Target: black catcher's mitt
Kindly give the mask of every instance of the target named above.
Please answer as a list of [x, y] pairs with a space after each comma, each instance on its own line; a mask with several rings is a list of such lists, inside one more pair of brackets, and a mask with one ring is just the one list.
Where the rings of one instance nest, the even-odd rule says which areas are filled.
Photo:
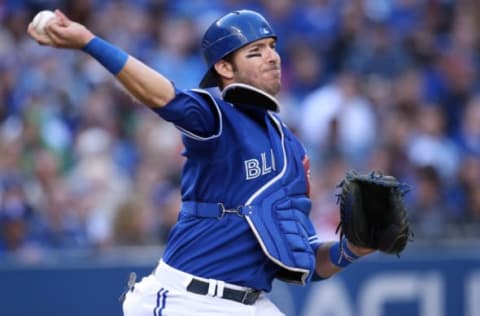
[[403, 197], [409, 190], [409, 185], [399, 182], [395, 177], [376, 172], [372, 172], [368, 174], [358, 174], [354, 171], [349, 171], [339, 185], [340, 191], [337, 196], [340, 210], [340, 222], [337, 228], [340, 232], [340, 239], [345, 235], [351, 243], [357, 246], [379, 250], [386, 253], [399, 255], [404, 249], [411, 234]]

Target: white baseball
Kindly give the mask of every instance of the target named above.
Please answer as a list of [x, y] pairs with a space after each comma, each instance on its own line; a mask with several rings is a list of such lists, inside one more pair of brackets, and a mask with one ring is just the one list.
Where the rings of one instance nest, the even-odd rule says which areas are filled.
[[55, 15], [53, 11], [48, 10], [45, 10], [38, 12], [35, 16], [32, 21], [32, 25], [35, 30], [39, 33], [41, 34], [45, 33], [45, 26], [47, 25], [48, 21], [55, 17]]

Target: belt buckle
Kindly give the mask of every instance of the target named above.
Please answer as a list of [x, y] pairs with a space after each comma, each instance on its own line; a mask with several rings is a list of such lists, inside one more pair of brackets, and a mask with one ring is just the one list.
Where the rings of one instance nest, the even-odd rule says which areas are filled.
[[225, 208], [224, 204], [222, 202], [218, 202], [220, 203], [217, 203], [218, 209], [219, 207], [220, 215], [216, 218], [218, 219], [222, 219], [225, 215], [227, 213], [235, 214], [241, 217], [243, 217], [246, 215], [242, 214], [242, 212], [241, 210], [243, 206], [241, 205], [236, 208], [229, 209]]
[[[253, 305], [258, 298], [260, 294], [260, 291], [256, 290], [252, 289], [254, 290], [248, 290], [244, 292], [241, 302], [243, 304], [249, 305]], [[253, 295], [251, 296], [249, 298], [249, 295]]]
[[245, 290], [241, 301], [242, 304], [245, 304], [245, 300], [246, 301], [248, 297], [249, 291], [247, 290], [246, 292]]

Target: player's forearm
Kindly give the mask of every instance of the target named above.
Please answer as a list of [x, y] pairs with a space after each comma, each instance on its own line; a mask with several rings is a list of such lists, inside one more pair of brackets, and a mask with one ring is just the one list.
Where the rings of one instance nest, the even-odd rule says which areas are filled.
[[333, 264], [330, 258], [330, 248], [334, 243], [330, 241], [329, 243], [325, 243], [320, 246], [317, 251], [316, 256], [316, 272], [320, 277], [324, 278], [328, 278], [338, 272], [342, 270], [342, 268], [337, 266]]
[[85, 45], [82, 49], [94, 58], [119, 80], [126, 90], [140, 102], [150, 107], [163, 107], [174, 98], [175, 93], [174, 88], [170, 81], [162, 75], [127, 53], [99, 37], [95, 37]]
[[117, 78], [128, 91], [137, 99], [142, 103], [150, 107], [163, 107], [175, 97], [175, 93], [173, 85], [169, 80], [159, 73], [144, 64], [130, 55], [123, 69], [118, 73]]

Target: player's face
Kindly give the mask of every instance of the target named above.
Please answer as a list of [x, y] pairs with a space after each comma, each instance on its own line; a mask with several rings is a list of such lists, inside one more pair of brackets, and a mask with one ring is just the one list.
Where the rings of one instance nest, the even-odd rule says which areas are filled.
[[234, 76], [233, 81], [239, 83], [244, 83], [253, 86], [266, 92], [274, 96], [279, 93], [281, 86], [281, 62], [280, 57], [276, 50], [276, 41], [272, 38], [266, 38], [254, 42], [240, 49], [234, 53], [232, 61], [234, 68]]

